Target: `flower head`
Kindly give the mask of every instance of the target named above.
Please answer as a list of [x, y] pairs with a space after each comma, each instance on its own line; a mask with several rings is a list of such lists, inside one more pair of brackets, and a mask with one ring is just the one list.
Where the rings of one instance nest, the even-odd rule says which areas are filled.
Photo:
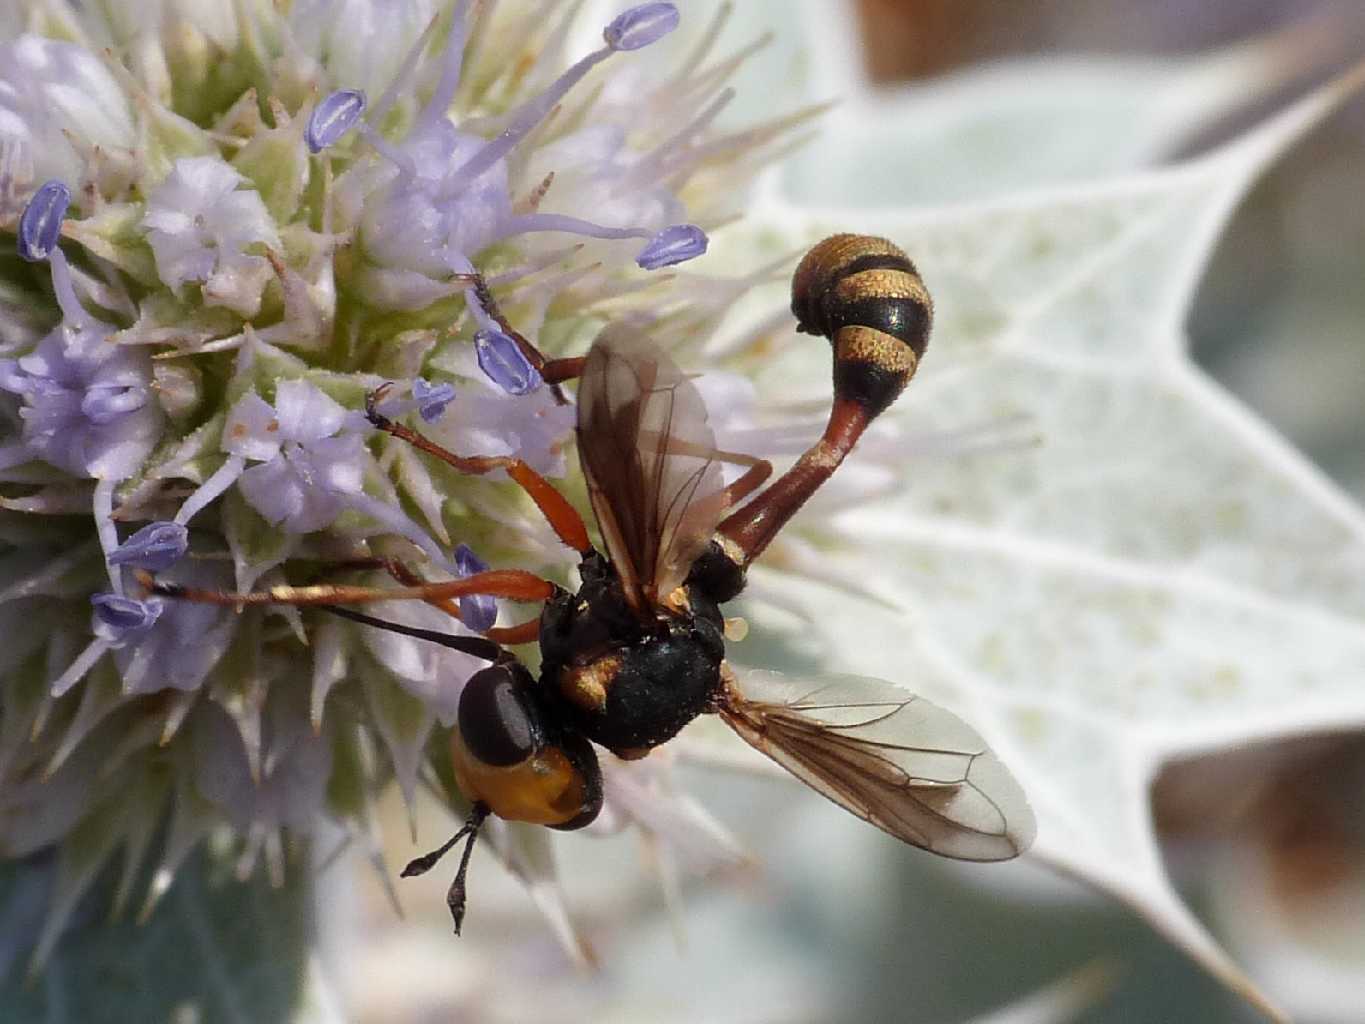
[[[113, 184], [112, 167], [120, 165], [135, 146], [134, 103], [94, 52], [75, 43], [26, 34], [0, 45], [0, 137], [9, 137], [25, 149], [37, 179], [54, 179], [76, 185], [91, 173], [103, 183]], [[110, 165], [94, 159], [97, 150]]]
[[[396, 778], [409, 798], [439, 760], [437, 732], [453, 723], [463, 685], [483, 659], [308, 609], [227, 606], [146, 594], [136, 581], [147, 571], [194, 594], [290, 583], [397, 585], [385, 572], [446, 580], [517, 564], [563, 579], [571, 555], [501, 470], [474, 478], [390, 440], [366, 419], [366, 395], [387, 380], [410, 382], [382, 410], [460, 456], [512, 456], [543, 475], [567, 475], [575, 409], [542, 375], [540, 356], [578, 355], [607, 319], [658, 320], [661, 345], [702, 336], [674, 314], [692, 306], [718, 314], [744, 290], [652, 272], [700, 257], [746, 185], [746, 165], [774, 135], [719, 133], [713, 120], [728, 98], [726, 65], [701, 48], [683, 61], [644, 55], [680, 23], [676, 4], [640, 3], [601, 26], [601, 44], [567, 55], [569, 4], [298, 2], [291, 4], [177, 5], [175, 18], [93, 5], [50, 20], [64, 40], [29, 34], [0, 44], [0, 219], [26, 263], [0, 263], [0, 274], [26, 273], [13, 295], [50, 285], [53, 297], [21, 322], [0, 303], [0, 411], [15, 428], [0, 444], [0, 496], [52, 528], [50, 568], [4, 592], [43, 601], [54, 627], [25, 641], [46, 686], [31, 727], [0, 730], [0, 809], [47, 794], [61, 808], [37, 831], [20, 814], [0, 814], [0, 850], [27, 850], [105, 821], [121, 787], [143, 786], [151, 765], [176, 767], [165, 815], [225, 825], [247, 852], [280, 850], [279, 831], [309, 832], [324, 817], [359, 836], [382, 785]], [[397, 601], [371, 610], [398, 625], [460, 635], [492, 629], [500, 617], [495, 599], [475, 594], [449, 606]], [[111, 757], [91, 708], [137, 722]], [[329, 785], [334, 763], [365, 767], [359, 788]], [[72, 541], [73, 510], [85, 512], [89, 542]], [[176, 848], [158, 875], [155, 896], [186, 852]], [[0, 677], [0, 701], [12, 701], [19, 675]], [[612, 800], [621, 821], [637, 821], [626, 798]], [[76, 902], [71, 888], [53, 903], [63, 914]], [[48, 950], [60, 916], [42, 934]], [[611, 84], [629, 68], [631, 87]]]

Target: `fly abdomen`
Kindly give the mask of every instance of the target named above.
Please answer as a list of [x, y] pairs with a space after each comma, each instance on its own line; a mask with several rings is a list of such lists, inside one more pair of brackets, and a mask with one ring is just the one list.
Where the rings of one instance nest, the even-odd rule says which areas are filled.
[[854, 402], [866, 411], [868, 419], [880, 414], [896, 399], [912, 377], [927, 346], [933, 315], [932, 301], [913, 263], [900, 248], [884, 238], [840, 233], [820, 242], [805, 255], [793, 277], [792, 310], [798, 321], [798, 330], [828, 337], [834, 349], [834, 385], [836, 398]]

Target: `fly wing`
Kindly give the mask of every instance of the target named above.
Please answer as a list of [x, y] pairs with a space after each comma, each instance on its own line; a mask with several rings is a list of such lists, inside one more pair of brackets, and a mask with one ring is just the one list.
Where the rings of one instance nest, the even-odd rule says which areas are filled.
[[747, 672], [731, 680], [721, 714], [743, 739], [830, 800], [901, 840], [943, 856], [969, 861], [994, 861], [1014, 858], [1031, 846], [1036, 830], [1034, 815], [1020, 786], [972, 728], [950, 712], [889, 683], [858, 676], [829, 676], [807, 681], [769, 672]]
[[601, 332], [587, 355], [578, 396], [577, 429], [579, 452], [594, 512], [609, 555], [623, 583], [628, 600], [641, 617], [652, 617], [660, 596], [668, 594], [684, 580], [693, 562], [705, 547], [724, 512], [723, 483], [705, 406], [699, 393], [670, 359], [638, 330], [616, 324]]

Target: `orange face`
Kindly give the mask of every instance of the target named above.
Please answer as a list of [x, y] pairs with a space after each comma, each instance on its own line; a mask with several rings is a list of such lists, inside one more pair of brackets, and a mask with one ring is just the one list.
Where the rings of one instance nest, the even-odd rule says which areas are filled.
[[591, 802], [585, 779], [558, 747], [543, 746], [518, 763], [506, 766], [493, 766], [482, 762], [468, 750], [460, 731], [456, 728], [451, 735], [451, 749], [455, 778], [461, 792], [470, 799], [487, 804], [494, 814], [504, 819], [551, 826], [567, 824], [582, 815]]

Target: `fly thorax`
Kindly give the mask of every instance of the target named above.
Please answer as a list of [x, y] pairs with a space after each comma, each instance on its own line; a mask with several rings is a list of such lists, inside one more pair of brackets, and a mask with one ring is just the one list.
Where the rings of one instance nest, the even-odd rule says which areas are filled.
[[580, 663], [560, 664], [549, 677], [574, 724], [591, 740], [629, 758], [668, 740], [696, 716], [712, 707], [720, 684], [720, 667], [724, 652], [711, 622], [687, 619], [661, 622], [658, 632]]

